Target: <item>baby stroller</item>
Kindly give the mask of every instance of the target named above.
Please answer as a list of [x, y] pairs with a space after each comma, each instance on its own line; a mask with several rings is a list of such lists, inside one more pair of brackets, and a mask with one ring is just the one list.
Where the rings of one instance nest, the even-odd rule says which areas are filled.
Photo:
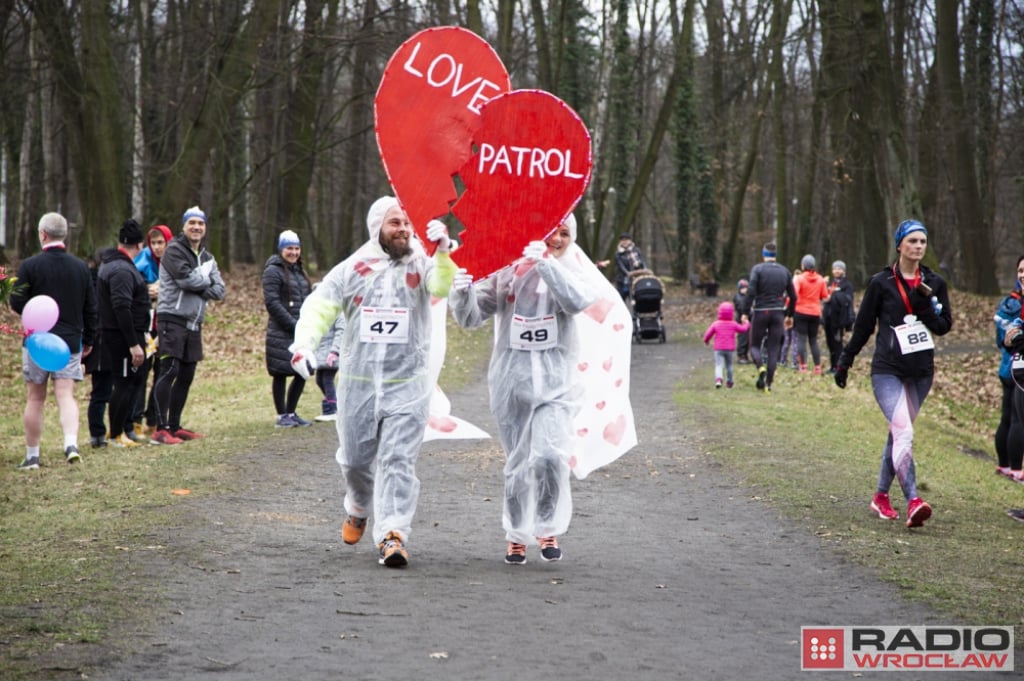
[[634, 340], [638, 343], [642, 343], [646, 339], [659, 339], [660, 343], [666, 343], [666, 335], [662, 320], [661, 304], [664, 292], [661, 280], [648, 269], [634, 271], [630, 275], [630, 298], [632, 307], [633, 333]]

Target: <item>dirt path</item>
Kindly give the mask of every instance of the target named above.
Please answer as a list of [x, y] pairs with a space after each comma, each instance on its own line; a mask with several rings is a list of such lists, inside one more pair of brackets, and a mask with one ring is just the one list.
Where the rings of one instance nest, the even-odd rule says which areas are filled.
[[[137, 572], [159, 582], [165, 602], [152, 632], [139, 640], [130, 658], [89, 675], [94, 679], [140, 680], [181, 679], [409, 679], [431, 674], [446, 680], [738, 679], [789, 680], [800, 677], [800, 626], [935, 624], [940, 620], [923, 608], [903, 602], [895, 591], [841, 560], [815, 538], [785, 522], [699, 453], [700, 436], [683, 431], [670, 399], [678, 377], [711, 357], [700, 349], [672, 342], [634, 346], [633, 392], [641, 444], [622, 460], [574, 484], [575, 512], [561, 563], [543, 564], [531, 549], [527, 566], [506, 567], [500, 522], [501, 456], [495, 441], [426, 444], [418, 469], [423, 485], [407, 570], [379, 567], [369, 538], [353, 549], [340, 543], [341, 477], [333, 460], [334, 430], [322, 424], [289, 437], [268, 431], [267, 449], [242, 457], [249, 486], [243, 494], [215, 500], [192, 500], [182, 524], [153, 539], [167, 550], [138, 554]], [[455, 411], [494, 433], [483, 383], [451, 396]], [[886, 673], [884, 679], [936, 678], [935, 674]], [[1006, 679], [1006, 675], [974, 673], [970, 679]]]

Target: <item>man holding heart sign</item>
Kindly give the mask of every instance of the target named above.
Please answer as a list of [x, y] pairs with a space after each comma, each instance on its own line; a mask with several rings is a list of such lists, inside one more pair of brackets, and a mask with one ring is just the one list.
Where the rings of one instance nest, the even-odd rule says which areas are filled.
[[412, 224], [395, 197], [385, 196], [371, 206], [367, 219], [370, 240], [330, 271], [303, 304], [294, 333], [291, 362], [297, 373], [306, 378], [316, 369], [315, 347], [340, 314], [346, 315], [337, 393], [337, 427], [340, 445], [336, 453], [347, 487], [344, 504], [347, 516], [341, 532], [345, 544], [355, 544], [361, 539], [372, 510], [374, 541], [378, 544], [380, 565], [403, 568], [409, 561], [407, 546], [420, 486], [414, 470], [427, 422], [433, 383], [428, 364], [431, 340], [431, 297], [447, 297], [456, 268], [449, 254], [450, 241], [441, 222], [427, 229], [427, 237], [438, 246], [432, 258], [415, 244]]

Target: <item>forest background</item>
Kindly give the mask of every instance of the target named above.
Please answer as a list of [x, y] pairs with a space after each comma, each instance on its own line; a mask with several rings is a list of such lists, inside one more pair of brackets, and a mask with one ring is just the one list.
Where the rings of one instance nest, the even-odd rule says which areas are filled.
[[792, 267], [808, 252], [824, 264], [842, 258], [857, 285], [892, 258], [892, 229], [905, 217], [919, 218], [929, 227], [930, 261], [963, 291], [992, 294], [1013, 279], [1016, 256], [1024, 250], [1024, 8], [1011, 0], [550, 0], [430, 0], [386, 3], [332, 0], [6, 0], [0, 11], [0, 264], [37, 251], [36, 224], [41, 213], [57, 209], [72, 221], [71, 248], [83, 258], [115, 241], [117, 226], [128, 217], [177, 229], [183, 209], [198, 203], [208, 213], [210, 245], [222, 266], [263, 261], [281, 229], [292, 228], [303, 237], [305, 259], [314, 271], [331, 267], [365, 239], [364, 213], [374, 198], [389, 191], [374, 136], [373, 98], [388, 59], [402, 42], [424, 27], [460, 24], [487, 39], [508, 68], [514, 88], [542, 88], [562, 98], [578, 112], [593, 134], [594, 170], [591, 186], [578, 208], [581, 243], [596, 259], [613, 253], [619, 232], [631, 231], [659, 275], [728, 282], [750, 270], [766, 240], [779, 241], [780, 260]]

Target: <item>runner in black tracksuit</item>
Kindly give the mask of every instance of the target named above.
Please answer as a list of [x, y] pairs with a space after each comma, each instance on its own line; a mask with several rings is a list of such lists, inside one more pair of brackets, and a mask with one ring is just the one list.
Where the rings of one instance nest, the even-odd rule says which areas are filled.
[[750, 350], [752, 358], [758, 369], [757, 389], [770, 392], [782, 343], [785, 323], [792, 323], [796, 298], [790, 271], [776, 261], [776, 245], [770, 241], [762, 249], [763, 263], [754, 266], [750, 273], [747, 300], [752, 310], [750, 338]]

